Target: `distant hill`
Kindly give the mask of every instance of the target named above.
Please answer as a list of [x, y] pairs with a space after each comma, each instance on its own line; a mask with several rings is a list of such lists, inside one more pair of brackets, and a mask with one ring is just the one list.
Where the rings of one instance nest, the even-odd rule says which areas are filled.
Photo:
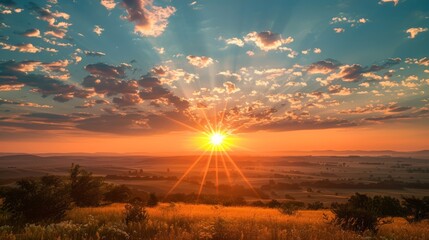
[[278, 155], [289, 156], [303, 156], [307, 155], [316, 156], [384, 156], [401, 157], [424, 158], [429, 158], [429, 150], [413, 151], [405, 152], [389, 150], [370, 151], [358, 150], [348, 150], [344, 151], [328, 150], [317, 150], [315, 151], [286, 151], [276, 152], [272, 155], [280, 156]]

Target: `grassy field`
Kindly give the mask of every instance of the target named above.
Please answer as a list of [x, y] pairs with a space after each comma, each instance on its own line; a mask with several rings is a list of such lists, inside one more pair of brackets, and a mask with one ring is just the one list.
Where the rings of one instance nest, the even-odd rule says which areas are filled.
[[328, 210], [319, 210], [315, 211], [307, 210], [298, 211], [295, 215], [285, 215], [274, 209], [251, 207], [227, 207], [207, 205], [172, 204], [162, 204], [153, 208], [147, 208], [149, 218], [147, 222], [124, 224], [124, 204], [115, 204], [107, 206], [92, 208], [76, 208], [67, 213], [66, 221], [56, 224], [45, 226], [30, 225], [12, 235], [12, 229], [6, 226], [0, 227], [0, 239], [53, 239], [57, 240], [72, 239], [190, 239], [301, 239], [305, 240], [318, 239], [396, 239], [429, 239], [429, 222], [411, 224], [400, 218], [395, 218], [392, 223], [381, 226], [379, 232], [375, 235], [368, 233], [361, 235], [348, 231], [344, 231], [329, 223], [332, 213]]

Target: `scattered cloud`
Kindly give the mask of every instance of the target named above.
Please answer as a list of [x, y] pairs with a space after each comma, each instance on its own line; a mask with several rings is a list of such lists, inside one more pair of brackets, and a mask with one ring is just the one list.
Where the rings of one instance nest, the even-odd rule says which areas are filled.
[[271, 32], [272, 31], [267, 31], [263, 32], [252, 32], [248, 34], [244, 37], [244, 41], [247, 42], [252, 42], [263, 51], [267, 51], [276, 50], [280, 47], [286, 44], [292, 43], [295, 40], [291, 37], [289, 37], [285, 39], [279, 34]]
[[31, 37], [39, 38], [41, 37], [40, 32], [40, 30], [36, 28], [31, 28], [33, 29], [29, 29], [25, 31], [22, 33], [21, 34], [22, 36]]
[[189, 63], [190, 64], [194, 66], [199, 68], [203, 68], [207, 67], [212, 64], [214, 62], [212, 58], [205, 56], [199, 56], [189, 55], [186, 57]]
[[407, 31], [405, 32], [410, 34], [409, 38], [413, 39], [420, 33], [428, 31], [428, 28], [425, 28], [420, 27], [416, 28], [410, 28], [406, 30]]
[[332, 29], [337, 33], [340, 33], [345, 32], [345, 29], [343, 28], [336, 28]]
[[85, 50], [84, 53], [86, 56], [91, 56], [98, 57], [105, 56], [106, 54], [102, 52], [93, 51], [89, 51]]
[[114, 0], [101, 0], [101, 5], [103, 5], [107, 10], [111, 10], [115, 8], [116, 4]]
[[134, 32], [144, 36], [158, 37], [163, 33], [168, 25], [168, 19], [176, 12], [176, 8], [169, 6], [165, 7], [155, 6], [151, 0], [122, 0], [122, 6], [126, 9], [127, 15], [123, 18], [129, 21], [135, 23]]
[[97, 34], [98, 36], [102, 36], [101, 35], [104, 30], [104, 28], [99, 27], [101, 26], [95, 25], [93, 29], [93, 32]]
[[399, 0], [380, 0], [379, 4], [387, 3], [390, 2], [394, 3], [394, 7], [395, 6], [399, 3]]

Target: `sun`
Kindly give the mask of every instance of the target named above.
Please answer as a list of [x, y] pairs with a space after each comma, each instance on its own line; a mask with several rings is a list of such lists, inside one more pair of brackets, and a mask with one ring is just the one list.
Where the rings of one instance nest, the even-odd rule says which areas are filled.
[[216, 146], [217, 147], [221, 146], [224, 141], [224, 140], [226, 136], [224, 134], [217, 132], [210, 134], [210, 143], [212, 146]]

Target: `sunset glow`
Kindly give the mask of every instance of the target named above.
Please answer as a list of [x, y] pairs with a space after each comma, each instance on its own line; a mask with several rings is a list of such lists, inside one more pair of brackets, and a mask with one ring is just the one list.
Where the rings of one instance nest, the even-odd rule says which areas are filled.
[[214, 146], [218, 147], [221, 146], [225, 138], [226, 137], [222, 134], [217, 132], [210, 135], [210, 143]]

